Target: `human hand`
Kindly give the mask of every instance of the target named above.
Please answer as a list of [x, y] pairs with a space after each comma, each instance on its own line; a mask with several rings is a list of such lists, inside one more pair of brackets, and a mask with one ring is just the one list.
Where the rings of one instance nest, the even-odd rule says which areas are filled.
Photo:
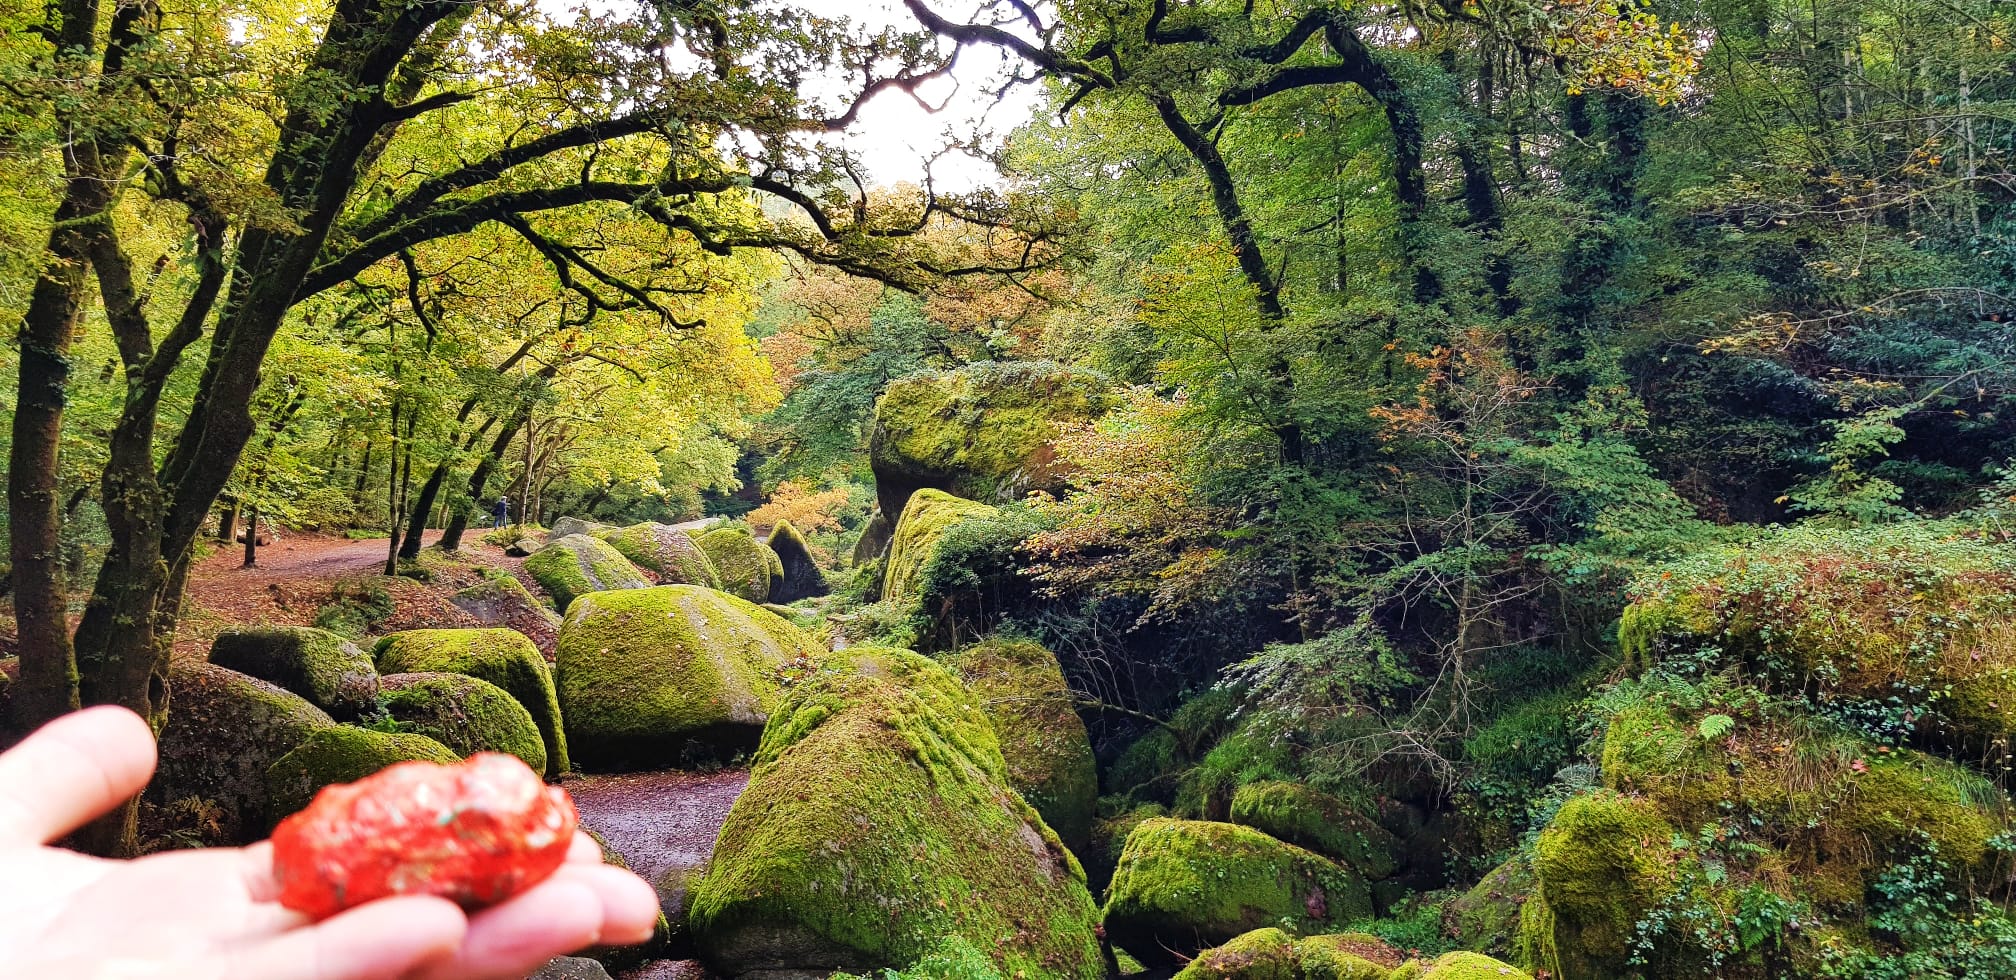
[[45, 726], [0, 758], [0, 977], [131, 978], [258, 978], [262, 980], [366, 980], [524, 977], [549, 959], [590, 945], [641, 943], [651, 936], [658, 910], [655, 893], [640, 877], [602, 863], [599, 848], [585, 834], [576, 836], [566, 864], [548, 880], [504, 903], [469, 914], [445, 899], [425, 896], [382, 898], [316, 923], [278, 904], [269, 845], [168, 852], [129, 861], [104, 860], [47, 845], [143, 789], [155, 765], [155, 745], [146, 723], [124, 708], [102, 707], [73, 713]]

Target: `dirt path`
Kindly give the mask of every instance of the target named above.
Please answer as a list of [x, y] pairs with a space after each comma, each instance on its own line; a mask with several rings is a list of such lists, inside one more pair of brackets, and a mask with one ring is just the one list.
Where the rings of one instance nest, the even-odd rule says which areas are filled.
[[[564, 783], [574, 799], [583, 826], [595, 832], [641, 876], [652, 882], [668, 907], [683, 901], [684, 874], [708, 861], [731, 806], [749, 782], [748, 770], [723, 770], [712, 774], [674, 771], [579, 777]], [[621, 973], [622, 980], [701, 980], [709, 975], [693, 960], [660, 960]]]

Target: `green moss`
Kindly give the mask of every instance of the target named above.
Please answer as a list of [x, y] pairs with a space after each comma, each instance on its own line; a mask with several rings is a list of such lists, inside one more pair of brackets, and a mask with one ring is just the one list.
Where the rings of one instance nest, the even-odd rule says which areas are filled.
[[1245, 933], [1220, 946], [1203, 952], [1176, 974], [1174, 980], [1301, 980], [1303, 975], [1296, 938], [1279, 929], [1270, 927]]
[[764, 543], [779, 562], [775, 567], [776, 577], [771, 596], [772, 601], [786, 603], [826, 594], [829, 590], [810, 543], [789, 521], [779, 521]]
[[270, 822], [267, 768], [314, 733], [337, 726], [335, 720], [305, 699], [264, 681], [211, 664], [177, 660], [170, 667], [169, 681], [173, 705], [158, 739], [158, 765], [146, 796], [159, 805], [194, 797], [218, 807], [219, 844], [246, 844], [262, 838]]
[[721, 757], [754, 748], [790, 672], [823, 653], [804, 633], [776, 615], [727, 593], [684, 585], [595, 594], [578, 602], [563, 622], [556, 648], [556, 684], [575, 760], [586, 769], [660, 768], [680, 763], [694, 750]]
[[969, 499], [1006, 502], [1035, 489], [1059, 490], [1063, 473], [1049, 447], [1060, 423], [1082, 422], [1099, 416], [1119, 404], [1106, 380], [1090, 371], [1046, 362], [982, 362], [947, 371], [918, 373], [890, 383], [877, 403], [870, 439], [870, 457], [883, 514], [901, 514], [912, 491], [937, 486]]
[[299, 745], [275, 761], [265, 774], [271, 803], [269, 815], [274, 822], [305, 807], [320, 789], [332, 785], [356, 781], [402, 761], [421, 761], [452, 764], [461, 760], [453, 751], [433, 739], [414, 734], [389, 734], [346, 725], [340, 725], [312, 732]]
[[1075, 708], [1056, 656], [1040, 644], [1024, 640], [992, 639], [963, 648], [951, 663], [993, 724], [1008, 766], [1009, 781], [1075, 852], [1082, 852], [1089, 842], [1097, 803], [1098, 773], [1087, 731]]
[[486, 681], [509, 693], [532, 715], [545, 747], [547, 762], [546, 775], [553, 776], [572, 768], [563, 721], [550, 670], [536, 646], [523, 635], [509, 629], [427, 629], [394, 633], [379, 640], [374, 653], [378, 669], [384, 673], [446, 672], [462, 674]]
[[1676, 661], [1691, 668], [1737, 666], [1759, 670], [1827, 697], [1885, 703], [1902, 696], [1918, 734], [1974, 751], [2016, 733], [2016, 549], [1931, 521], [1853, 528], [1806, 525], [1771, 532], [1744, 546], [1711, 550], [1660, 569], [1633, 585], [1633, 602], [1620, 624], [1620, 641], [1635, 662]]
[[463, 757], [479, 752], [501, 752], [519, 757], [537, 773], [547, 771], [546, 751], [536, 724], [529, 711], [501, 688], [481, 679], [454, 673], [405, 673], [383, 677], [382, 701], [387, 713], [407, 731], [433, 738]]
[[629, 526], [607, 534], [605, 541], [638, 567], [654, 573], [661, 585], [681, 584], [720, 588], [720, 579], [712, 561], [690, 536], [670, 525], [647, 522]]
[[1570, 978], [1623, 975], [1636, 922], [1676, 887], [1678, 857], [1670, 848], [1675, 831], [1650, 801], [1601, 790], [1569, 800], [1539, 836], [1534, 847], [1534, 868], [1542, 902], [1529, 902], [1522, 912], [1520, 945], [1555, 975]]
[[1537, 886], [1530, 857], [1522, 851], [1496, 868], [1465, 893], [1451, 900], [1443, 910], [1443, 930], [1463, 947], [1496, 955], [1510, 955], [1514, 949], [1522, 909]]
[[1392, 968], [1400, 963], [1401, 955], [1377, 937], [1362, 932], [1308, 937], [1300, 941], [1298, 948], [1303, 977], [1307, 980], [1386, 980]]
[[210, 662], [278, 685], [304, 697], [337, 718], [349, 719], [361, 716], [375, 706], [379, 680], [370, 658], [360, 648], [332, 632], [310, 627], [279, 626], [275, 627], [234, 627], [219, 633], [212, 645]]
[[721, 590], [753, 603], [769, 602], [778, 572], [773, 565], [776, 555], [755, 538], [745, 525], [727, 525], [706, 531], [697, 538], [697, 543], [711, 560], [718, 574]]
[[1303, 935], [1318, 934], [1372, 913], [1367, 884], [1355, 872], [1320, 856], [1247, 827], [1224, 823], [1157, 818], [1142, 822], [1129, 837], [1108, 890], [1106, 921], [1111, 938], [1133, 949], [1196, 950], [1223, 942], [1253, 929], [1272, 926]]
[[996, 508], [931, 489], [924, 489], [912, 494], [895, 528], [886, 561], [882, 591], [883, 601], [895, 603], [913, 600], [918, 596], [919, 581], [924, 567], [933, 559], [938, 543], [948, 529], [964, 520], [991, 517], [998, 513]]
[[1631, 705], [1612, 717], [1604, 736], [1601, 759], [1605, 784], [1616, 790], [1647, 793], [1656, 798], [1663, 814], [1674, 821], [1693, 822], [1712, 816], [1726, 803], [1741, 795], [1719, 741], [1701, 737], [1697, 728], [1680, 720], [1662, 703], [1643, 702]]
[[597, 591], [644, 588], [651, 584], [623, 555], [608, 543], [584, 534], [557, 537], [525, 560], [525, 571], [551, 595], [557, 609], [564, 613], [576, 598]]
[[1529, 974], [1498, 960], [1476, 953], [1459, 951], [1441, 955], [1421, 976], [1421, 980], [1533, 980]]
[[905, 968], [932, 954], [951, 936], [966, 940], [1006, 976], [1090, 979], [1104, 977], [1096, 911], [1078, 864], [1042, 820], [1011, 788], [992, 727], [955, 676], [932, 661], [899, 649], [851, 648], [837, 652], [791, 689], [765, 729], [750, 784], [728, 815], [708, 870], [693, 888], [691, 925], [698, 947], [710, 965], [727, 975]]
[[2008, 799], [1989, 781], [1950, 762], [1914, 752], [1901, 751], [1869, 757], [1865, 771], [1856, 775], [1846, 800], [1833, 817], [1834, 830], [1859, 834], [1878, 854], [1904, 859], [1928, 841], [1942, 860], [1966, 876], [1980, 875], [1991, 856], [1991, 841], [2008, 828]]
[[1295, 783], [1275, 781], [1249, 784], [1238, 789], [1231, 802], [1231, 819], [1351, 866], [1368, 880], [1381, 880], [1393, 874], [1399, 867], [1400, 840], [1345, 801]]

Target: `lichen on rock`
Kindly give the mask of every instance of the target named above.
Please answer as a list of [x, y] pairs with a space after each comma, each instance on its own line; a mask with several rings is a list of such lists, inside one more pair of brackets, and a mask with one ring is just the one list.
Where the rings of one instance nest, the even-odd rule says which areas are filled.
[[652, 522], [631, 525], [609, 533], [604, 540], [635, 565], [654, 574], [661, 585], [685, 584], [720, 589], [719, 576], [711, 560], [691, 536], [670, 525]]
[[462, 674], [484, 680], [506, 691], [531, 714], [546, 749], [546, 775], [558, 775], [571, 767], [564, 724], [549, 668], [543, 656], [527, 637], [508, 629], [422, 629], [390, 634], [379, 641], [373, 653], [379, 670], [385, 674], [428, 672], [444, 672]]
[[623, 555], [608, 543], [583, 533], [556, 537], [525, 560], [525, 570], [553, 599], [556, 608], [564, 614], [574, 600], [583, 595], [597, 591], [644, 588], [652, 584]]
[[371, 658], [363, 650], [335, 633], [311, 627], [286, 626], [233, 627], [220, 632], [212, 644], [210, 662], [277, 685], [307, 699], [340, 720], [355, 719], [375, 708], [379, 679]]
[[556, 649], [555, 677], [574, 759], [585, 768], [605, 770], [664, 767], [680, 764], [695, 754], [718, 758], [755, 748], [789, 674], [823, 653], [803, 632], [774, 614], [725, 592], [682, 585], [589, 595], [578, 602], [564, 621]]
[[946, 668], [907, 651], [852, 647], [829, 656], [815, 673], [794, 685], [766, 728], [749, 786], [731, 810], [707, 873], [693, 886], [691, 926], [704, 960], [727, 976], [809, 974], [909, 967], [957, 937], [979, 951], [1005, 976], [1093, 980], [1105, 975], [1096, 909], [1079, 866], [1038, 814], [1012, 790], [994, 732], [972, 696]]

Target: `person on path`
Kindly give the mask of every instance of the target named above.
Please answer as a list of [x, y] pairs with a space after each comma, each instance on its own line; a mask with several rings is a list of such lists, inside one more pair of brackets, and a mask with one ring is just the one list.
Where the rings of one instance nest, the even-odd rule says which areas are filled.
[[501, 529], [507, 526], [509, 515], [509, 503], [507, 497], [500, 496], [493, 507], [494, 528]]

